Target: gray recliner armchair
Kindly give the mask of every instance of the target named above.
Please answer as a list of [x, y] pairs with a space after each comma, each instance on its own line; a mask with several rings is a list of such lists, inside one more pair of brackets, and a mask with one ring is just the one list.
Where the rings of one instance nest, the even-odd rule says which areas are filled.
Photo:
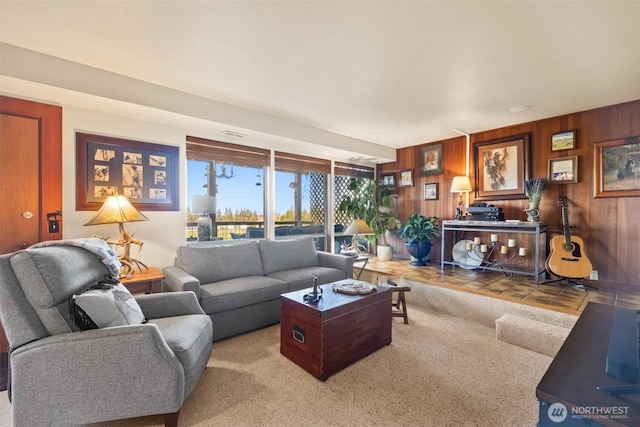
[[72, 425], [165, 413], [165, 426], [175, 426], [182, 403], [196, 386], [210, 357], [212, 345], [212, 326], [210, 317], [204, 314], [193, 292], [141, 295], [134, 296], [146, 319], [146, 323], [80, 331], [70, 319], [68, 301], [72, 295], [83, 292], [110, 272], [104, 261], [83, 247], [65, 245], [29, 249], [0, 256], [0, 317], [10, 344], [10, 368], [9, 397], [11, 401], [13, 423], [17, 426]]

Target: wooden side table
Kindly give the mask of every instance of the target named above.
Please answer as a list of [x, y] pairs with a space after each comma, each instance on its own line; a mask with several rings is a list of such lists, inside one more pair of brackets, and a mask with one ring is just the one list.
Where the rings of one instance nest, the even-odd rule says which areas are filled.
[[411, 288], [407, 286], [390, 286], [391, 291], [398, 294], [397, 298], [395, 302], [392, 301], [392, 317], [402, 317], [404, 320], [404, 324], [408, 324], [408, 316], [405, 297], [405, 292], [411, 291]]
[[408, 324], [408, 316], [405, 296], [405, 292], [411, 292], [411, 286], [406, 286], [392, 285], [383, 280], [379, 277], [378, 280], [378, 286], [388, 287], [392, 292], [392, 311], [392, 317], [402, 317], [404, 321], [404, 324]]
[[[355, 257], [353, 261], [354, 267], [353, 274], [355, 279], [358, 280], [360, 277], [363, 271], [364, 271], [369, 259], [368, 256], [358, 256], [356, 259]], [[362, 264], [357, 266], [356, 267], [355, 263]], [[355, 268], [359, 268], [358, 272]]]
[[147, 294], [154, 293], [161, 293], [161, 280], [165, 278], [161, 271], [156, 267], [150, 267], [146, 270], [141, 272], [138, 270], [129, 278], [121, 279], [121, 282], [132, 294], [137, 293], [143, 293]]

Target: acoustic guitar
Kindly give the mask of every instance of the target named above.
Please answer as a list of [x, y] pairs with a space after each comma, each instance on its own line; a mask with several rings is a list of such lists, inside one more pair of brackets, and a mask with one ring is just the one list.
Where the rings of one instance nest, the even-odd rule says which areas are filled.
[[546, 263], [546, 268], [555, 275], [566, 278], [583, 278], [588, 277], [591, 273], [593, 268], [591, 263], [585, 254], [583, 240], [576, 236], [571, 236], [568, 218], [568, 203], [566, 198], [563, 197], [558, 200], [558, 205], [562, 207], [563, 236], [557, 236], [553, 237], [550, 243], [550, 253]]

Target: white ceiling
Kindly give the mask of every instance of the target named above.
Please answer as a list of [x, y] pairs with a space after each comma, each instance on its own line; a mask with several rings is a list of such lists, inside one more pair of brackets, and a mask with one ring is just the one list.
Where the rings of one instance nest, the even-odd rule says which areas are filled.
[[[336, 140], [348, 145], [351, 138], [396, 148], [453, 137], [455, 127], [470, 133], [640, 99], [640, 1], [411, 1], [123, 1], [0, 1], [0, 38], [2, 42], [234, 106], [247, 114], [247, 130], [252, 131], [251, 113], [262, 113], [259, 130], [305, 141], [305, 135], [319, 129], [350, 138]], [[82, 84], [87, 92], [103, 83], [97, 78]], [[532, 106], [524, 112], [510, 112], [511, 107]], [[286, 130], [284, 124], [295, 124], [294, 129]]]

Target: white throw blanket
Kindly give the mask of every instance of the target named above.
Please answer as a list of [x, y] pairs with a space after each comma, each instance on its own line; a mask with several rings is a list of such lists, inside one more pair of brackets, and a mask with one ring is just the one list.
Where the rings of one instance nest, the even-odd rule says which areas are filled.
[[90, 237], [86, 238], [69, 239], [46, 241], [34, 244], [29, 248], [34, 248], [56, 246], [72, 246], [82, 248], [96, 255], [107, 267], [114, 278], [118, 278], [120, 275], [121, 263], [119, 260], [116, 252], [108, 243], [101, 239], [96, 237]]

